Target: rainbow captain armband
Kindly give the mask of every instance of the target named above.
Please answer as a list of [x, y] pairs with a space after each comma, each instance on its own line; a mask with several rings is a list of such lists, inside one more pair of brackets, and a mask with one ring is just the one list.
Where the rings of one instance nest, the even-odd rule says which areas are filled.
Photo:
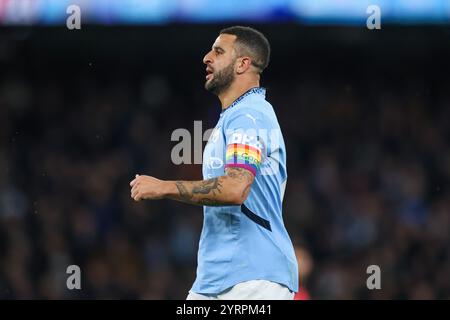
[[247, 145], [245, 144], [233, 143], [227, 145], [226, 154], [226, 161], [225, 168], [230, 167], [238, 167], [246, 169], [253, 173], [255, 175], [261, 163], [261, 150], [256, 147]]

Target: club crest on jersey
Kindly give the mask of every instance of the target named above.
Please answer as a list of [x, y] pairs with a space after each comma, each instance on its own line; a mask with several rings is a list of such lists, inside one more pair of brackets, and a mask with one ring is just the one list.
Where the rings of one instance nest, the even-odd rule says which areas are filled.
[[224, 164], [222, 159], [218, 157], [215, 157], [211, 156], [206, 162], [207, 167], [211, 169], [218, 169], [222, 167], [223, 167]]

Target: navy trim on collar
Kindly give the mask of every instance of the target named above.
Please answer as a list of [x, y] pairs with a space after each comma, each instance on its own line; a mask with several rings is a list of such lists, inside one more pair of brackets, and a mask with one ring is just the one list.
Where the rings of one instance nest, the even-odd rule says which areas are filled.
[[265, 96], [266, 90], [265, 88], [261, 87], [254, 87], [250, 89], [237, 98], [231, 105], [224, 110], [222, 110], [221, 114], [222, 114], [235, 106], [246, 97], [249, 95], [254, 94], [261, 94]]

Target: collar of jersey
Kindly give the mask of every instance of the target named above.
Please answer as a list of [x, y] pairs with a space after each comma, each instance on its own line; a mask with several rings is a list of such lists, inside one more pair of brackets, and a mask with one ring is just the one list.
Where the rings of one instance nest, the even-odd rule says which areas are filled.
[[245, 92], [234, 101], [231, 105], [221, 112], [221, 116], [222, 115], [230, 109], [234, 107], [241, 101], [246, 97], [253, 94], [261, 94], [265, 96], [266, 90], [265, 88], [261, 87], [254, 87]]

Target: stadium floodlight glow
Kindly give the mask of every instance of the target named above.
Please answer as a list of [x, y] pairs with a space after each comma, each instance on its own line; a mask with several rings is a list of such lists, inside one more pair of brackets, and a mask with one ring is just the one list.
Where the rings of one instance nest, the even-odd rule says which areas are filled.
[[380, 7], [383, 14], [384, 23], [450, 23], [450, 1], [446, 0], [295, 0], [247, 0], [243, 6], [241, 0], [217, 1], [213, 0], [62, 0], [0, 0], [0, 25], [64, 25], [66, 18], [66, 8], [71, 5], [78, 5], [81, 9], [85, 22], [89, 24], [121, 25], [144, 24], [193, 23], [212, 23], [232, 21], [253, 22], [295, 22], [303, 24], [354, 24], [365, 26], [367, 17], [366, 12], [367, 7], [374, 5]]

